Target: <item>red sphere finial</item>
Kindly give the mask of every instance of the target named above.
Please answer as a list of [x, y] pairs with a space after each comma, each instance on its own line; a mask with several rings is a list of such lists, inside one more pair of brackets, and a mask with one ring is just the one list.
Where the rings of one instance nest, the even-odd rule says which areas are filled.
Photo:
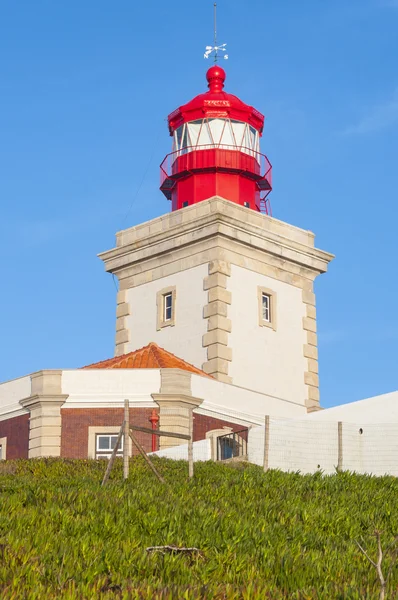
[[226, 78], [226, 74], [223, 68], [218, 65], [214, 65], [208, 69], [206, 76], [208, 82], [208, 86], [211, 92], [221, 92], [224, 86], [224, 83]]

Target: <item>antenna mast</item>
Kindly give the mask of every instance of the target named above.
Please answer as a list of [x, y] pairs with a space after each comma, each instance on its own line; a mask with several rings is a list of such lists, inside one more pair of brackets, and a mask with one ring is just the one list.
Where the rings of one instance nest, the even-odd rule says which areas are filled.
[[214, 62], [216, 65], [218, 57], [217, 38], [217, 5], [215, 1], [214, 6], [214, 47], [215, 51], [214, 58]]
[[210, 55], [214, 53], [214, 63], [217, 63], [219, 56], [219, 52], [224, 53], [223, 59], [228, 59], [228, 54], [226, 54], [226, 45], [228, 45], [224, 43], [217, 47], [217, 4], [215, 1], [214, 6], [214, 46], [206, 46], [204, 56], [207, 60], [210, 56]]

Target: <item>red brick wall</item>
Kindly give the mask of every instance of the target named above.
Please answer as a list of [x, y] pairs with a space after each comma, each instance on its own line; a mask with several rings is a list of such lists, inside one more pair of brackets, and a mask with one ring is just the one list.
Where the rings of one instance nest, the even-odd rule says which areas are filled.
[[240, 431], [246, 428], [242, 425], [238, 424], [219, 419], [205, 415], [199, 414], [194, 413], [193, 432], [194, 441], [198, 441], [206, 438], [206, 432], [216, 429], [221, 429], [224, 427], [230, 427], [234, 431]]
[[0, 438], [5, 437], [7, 438], [6, 452], [6, 459], [24, 458], [28, 458], [29, 444], [29, 414], [25, 414], [2, 421], [0, 421]]
[[[62, 428], [61, 441], [61, 456], [67, 458], [88, 458], [88, 426], [114, 426], [117, 431], [120, 427], [124, 418], [124, 408], [94, 408], [92, 409], [61, 409]], [[130, 411], [130, 424], [151, 428], [151, 424], [149, 418], [152, 412], [152, 408], [132, 408]], [[152, 435], [139, 432], [135, 432], [136, 437], [147, 452], [151, 451], [152, 439]], [[133, 444], [133, 454], [139, 453]]]

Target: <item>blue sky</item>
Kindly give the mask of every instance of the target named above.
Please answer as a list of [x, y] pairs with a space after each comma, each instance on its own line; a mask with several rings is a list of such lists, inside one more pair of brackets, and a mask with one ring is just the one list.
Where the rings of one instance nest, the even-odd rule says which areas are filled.
[[[43, 368], [72, 368], [113, 356], [116, 287], [96, 254], [113, 246], [115, 231], [167, 213], [169, 205], [159, 190], [159, 164], [171, 147], [165, 119], [170, 111], [206, 89], [204, 76], [209, 63], [203, 59], [204, 46], [212, 42], [212, 0], [149, 2], [91, 0], [56, 2], [49, 0], [1, 0], [0, 5], [0, 197], [1, 207], [0, 382]], [[271, 196], [274, 217], [316, 232], [316, 245], [337, 255], [328, 272], [316, 282], [322, 405], [329, 406], [398, 389], [397, 243], [398, 70], [398, 0], [219, 0], [218, 41], [228, 43], [227, 90], [256, 106], [267, 118], [261, 147], [273, 164], [274, 191]]]

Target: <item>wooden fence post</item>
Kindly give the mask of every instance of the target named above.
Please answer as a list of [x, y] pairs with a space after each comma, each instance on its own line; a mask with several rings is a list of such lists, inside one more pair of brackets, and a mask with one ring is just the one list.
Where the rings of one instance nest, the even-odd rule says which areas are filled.
[[128, 479], [129, 473], [129, 430], [130, 432], [129, 423], [129, 400], [125, 398], [124, 407], [124, 420], [123, 443], [123, 476], [124, 480]]
[[104, 486], [106, 483], [108, 479], [114, 463], [117, 453], [124, 431], [124, 422], [121, 427], [113, 450], [106, 469], [103, 480], [101, 485]]
[[338, 423], [338, 459], [337, 472], [341, 472], [343, 468], [343, 424], [340, 420]]
[[147, 455], [145, 451], [141, 445], [135, 437], [131, 430], [129, 432], [132, 441], [149, 466], [155, 474], [161, 483], [165, 483], [164, 479], [157, 470]]
[[188, 458], [189, 474], [189, 478], [192, 478], [194, 474], [193, 455], [193, 412], [191, 409], [189, 412], [189, 432], [190, 438], [188, 441]]
[[264, 447], [264, 472], [266, 472], [269, 468], [269, 439], [270, 423], [270, 419], [269, 414], [265, 416]]

